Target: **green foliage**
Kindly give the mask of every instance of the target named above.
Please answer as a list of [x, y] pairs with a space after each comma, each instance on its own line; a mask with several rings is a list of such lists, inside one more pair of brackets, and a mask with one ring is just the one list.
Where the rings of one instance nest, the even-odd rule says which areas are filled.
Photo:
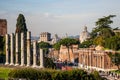
[[42, 49], [43, 49], [44, 53], [46, 53], [47, 54], [49, 50], [47, 49], [52, 47], [49, 43], [41, 41], [41, 42], [38, 43], [38, 47]]
[[27, 32], [27, 26], [26, 28], [25, 18], [23, 14], [19, 14], [18, 18], [17, 18], [16, 31], [15, 30], [16, 33]]
[[104, 16], [103, 18], [99, 18], [97, 22], [96, 21], [96, 26], [99, 26], [96, 28], [101, 29], [106, 28], [110, 28], [110, 24], [112, 24], [114, 22], [110, 19], [112, 18], [116, 16], [117, 15], [110, 15], [108, 16]]
[[93, 40], [88, 40], [86, 41], [85, 41], [80, 44], [79, 45], [80, 48], [86, 48], [90, 47], [93, 43]]
[[104, 46], [104, 44], [105, 42], [103, 37], [101, 36], [97, 36], [99, 37], [94, 38], [93, 42], [95, 45], [99, 45]]
[[118, 68], [119, 71], [120, 69], [119, 65], [120, 67], [120, 53], [115, 52], [117, 53], [114, 54], [110, 53], [108, 54], [111, 59], [112, 63], [114, 63]]
[[55, 69], [56, 67], [56, 66], [52, 59], [47, 57], [45, 57], [44, 60], [45, 63], [44, 64], [45, 68], [50, 68]]
[[112, 36], [114, 37], [106, 38], [105, 41], [105, 47], [113, 50], [119, 50], [120, 48], [120, 37], [118, 36]]
[[41, 41], [41, 42], [38, 43], [39, 47], [40, 48], [44, 49], [45, 48], [51, 48], [51, 45], [49, 43]]
[[3, 53], [4, 53], [5, 41], [5, 37], [0, 36], [0, 54]]
[[80, 42], [75, 39], [69, 38], [65, 38], [61, 40], [60, 43], [62, 45], [66, 46], [67, 48], [74, 44], [80, 44], [78, 43]]
[[53, 47], [55, 50], [60, 50], [60, 46], [61, 46], [60, 42], [58, 42], [54, 44]]
[[100, 45], [104, 47], [105, 48], [106, 48], [114, 50], [119, 50], [120, 48], [119, 43], [120, 45], [120, 38], [118, 33], [114, 33], [113, 30], [118, 30], [118, 28], [113, 29], [110, 27], [110, 23], [111, 24], [114, 22], [110, 19], [116, 16], [114, 15], [110, 15], [108, 16], [104, 16], [103, 18], [99, 18], [97, 22], [96, 20], [96, 26], [98, 26], [94, 28], [91, 33], [91, 38], [93, 41], [93, 45]]
[[113, 70], [112, 72], [117, 73], [115, 74], [120, 74], [120, 70]]
[[98, 72], [96, 72], [93, 74], [88, 74], [86, 71], [78, 69], [67, 71], [60, 71], [56, 70], [44, 69], [40, 69], [26, 68], [21, 68], [19, 69], [14, 69], [9, 73], [9, 77], [12, 78], [24, 78], [32, 80], [38, 79], [43, 80], [99, 80], [97, 79], [101, 80], [103, 79], [99, 76], [99, 74], [95, 74]]
[[[96, 27], [92, 30], [91, 35], [92, 39], [94, 39], [94, 43], [97, 45], [103, 45], [104, 47], [104, 42], [105, 38], [107, 38], [111, 37], [115, 35], [110, 26], [111, 23], [112, 25], [113, 21], [110, 19], [116, 16], [114, 15], [108, 15], [110, 16], [106, 16], [102, 18], [98, 19], [97, 23], [96, 21], [96, 26], [98, 27]], [[97, 38], [96, 39], [96, 37], [97, 37]], [[100, 40], [99, 41], [99, 39], [100, 39]]]
[[11, 68], [8, 68], [0, 67], [0, 78], [3, 78], [7, 80], [8, 79], [8, 75], [11, 70]]
[[90, 74], [94, 76], [94, 80], [103, 80], [100, 76], [98, 72], [96, 71], [94, 71]]
[[51, 45], [49, 43], [45, 42], [41, 41], [43, 42], [38, 43], [38, 47], [42, 49], [43, 49], [43, 51], [45, 54], [44, 55], [48, 54], [49, 50], [50, 47], [51, 49]]

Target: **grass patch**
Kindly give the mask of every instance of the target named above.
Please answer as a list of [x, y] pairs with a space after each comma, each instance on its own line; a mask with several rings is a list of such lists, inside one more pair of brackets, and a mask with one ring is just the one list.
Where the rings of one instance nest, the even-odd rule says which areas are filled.
[[120, 70], [114, 70], [111, 72], [114, 72], [118, 74], [120, 74]]
[[0, 78], [7, 79], [8, 77], [9, 71], [10, 73], [11, 68], [8, 68], [0, 67]]

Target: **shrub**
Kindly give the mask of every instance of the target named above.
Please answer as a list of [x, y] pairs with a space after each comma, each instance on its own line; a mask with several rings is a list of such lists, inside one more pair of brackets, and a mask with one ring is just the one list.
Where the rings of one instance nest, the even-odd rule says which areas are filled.
[[90, 74], [89, 75], [86, 71], [78, 69], [66, 71], [59, 71], [61, 70], [57, 71], [59, 70], [45, 69], [40, 69], [26, 68], [16, 68], [18, 69], [14, 69], [9, 73], [9, 77], [12, 78], [24, 78], [32, 80], [40, 79], [41, 80], [99, 80], [97, 79], [102, 80], [98, 73], [99, 72], [94, 72]]

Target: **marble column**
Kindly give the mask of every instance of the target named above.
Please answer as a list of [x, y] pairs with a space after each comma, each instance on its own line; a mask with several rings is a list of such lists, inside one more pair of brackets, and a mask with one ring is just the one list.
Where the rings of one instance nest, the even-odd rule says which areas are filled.
[[16, 33], [15, 36], [15, 44], [16, 42], [15, 46], [16, 50], [15, 48], [16, 56], [15, 60], [16, 58], [15, 66], [19, 65], [18, 60], [18, 54], [19, 50], [18, 52], [19, 47], [17, 46], [19, 46], [18, 41], [18, 33]]
[[11, 50], [10, 55], [11, 53], [10, 57], [11, 55], [10, 64], [10, 65], [14, 65], [14, 61], [13, 63], [14, 57], [14, 35], [13, 32], [10, 36], [11, 41], [10, 39]]
[[30, 52], [31, 48], [31, 32], [28, 31], [27, 34], [27, 66], [30, 66], [30, 62], [31, 50]]
[[6, 47], [6, 61], [5, 65], [8, 65], [9, 63], [9, 35], [7, 34], [5, 35], [6, 39], [6, 43], [5, 41]]
[[37, 49], [37, 45], [36, 47], [37, 43], [37, 41], [35, 41], [37, 40], [33, 41], [33, 67], [37, 67], [36, 62]]
[[40, 49], [40, 68], [44, 68], [44, 58], [43, 49]]
[[26, 65], [24, 63], [24, 47], [25, 49], [24, 42], [24, 33], [21, 33], [21, 66], [22, 66]]

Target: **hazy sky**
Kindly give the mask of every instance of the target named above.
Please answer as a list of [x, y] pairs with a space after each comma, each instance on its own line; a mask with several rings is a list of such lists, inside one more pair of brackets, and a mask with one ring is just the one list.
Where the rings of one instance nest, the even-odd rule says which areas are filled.
[[19, 14], [20, 13], [21, 13], [25, 16], [26, 20], [27, 27], [29, 31], [31, 31], [33, 36], [40, 36], [38, 35], [42, 32], [49, 32], [53, 34], [57, 33], [59, 36], [63, 36], [67, 33], [69, 35], [79, 35], [80, 33], [83, 29], [85, 25], [89, 28], [88, 29], [89, 33], [95, 25], [95, 23], [98, 19], [99, 18], [110, 15], [110, 14], [117, 15], [113, 20], [114, 20], [114, 25], [113, 23], [112, 27], [119, 27], [120, 25], [120, 0], [0, 0], [0, 18], [7, 19], [8, 25], [8, 33], [10, 33], [15, 32], [16, 24], [16, 20]]

